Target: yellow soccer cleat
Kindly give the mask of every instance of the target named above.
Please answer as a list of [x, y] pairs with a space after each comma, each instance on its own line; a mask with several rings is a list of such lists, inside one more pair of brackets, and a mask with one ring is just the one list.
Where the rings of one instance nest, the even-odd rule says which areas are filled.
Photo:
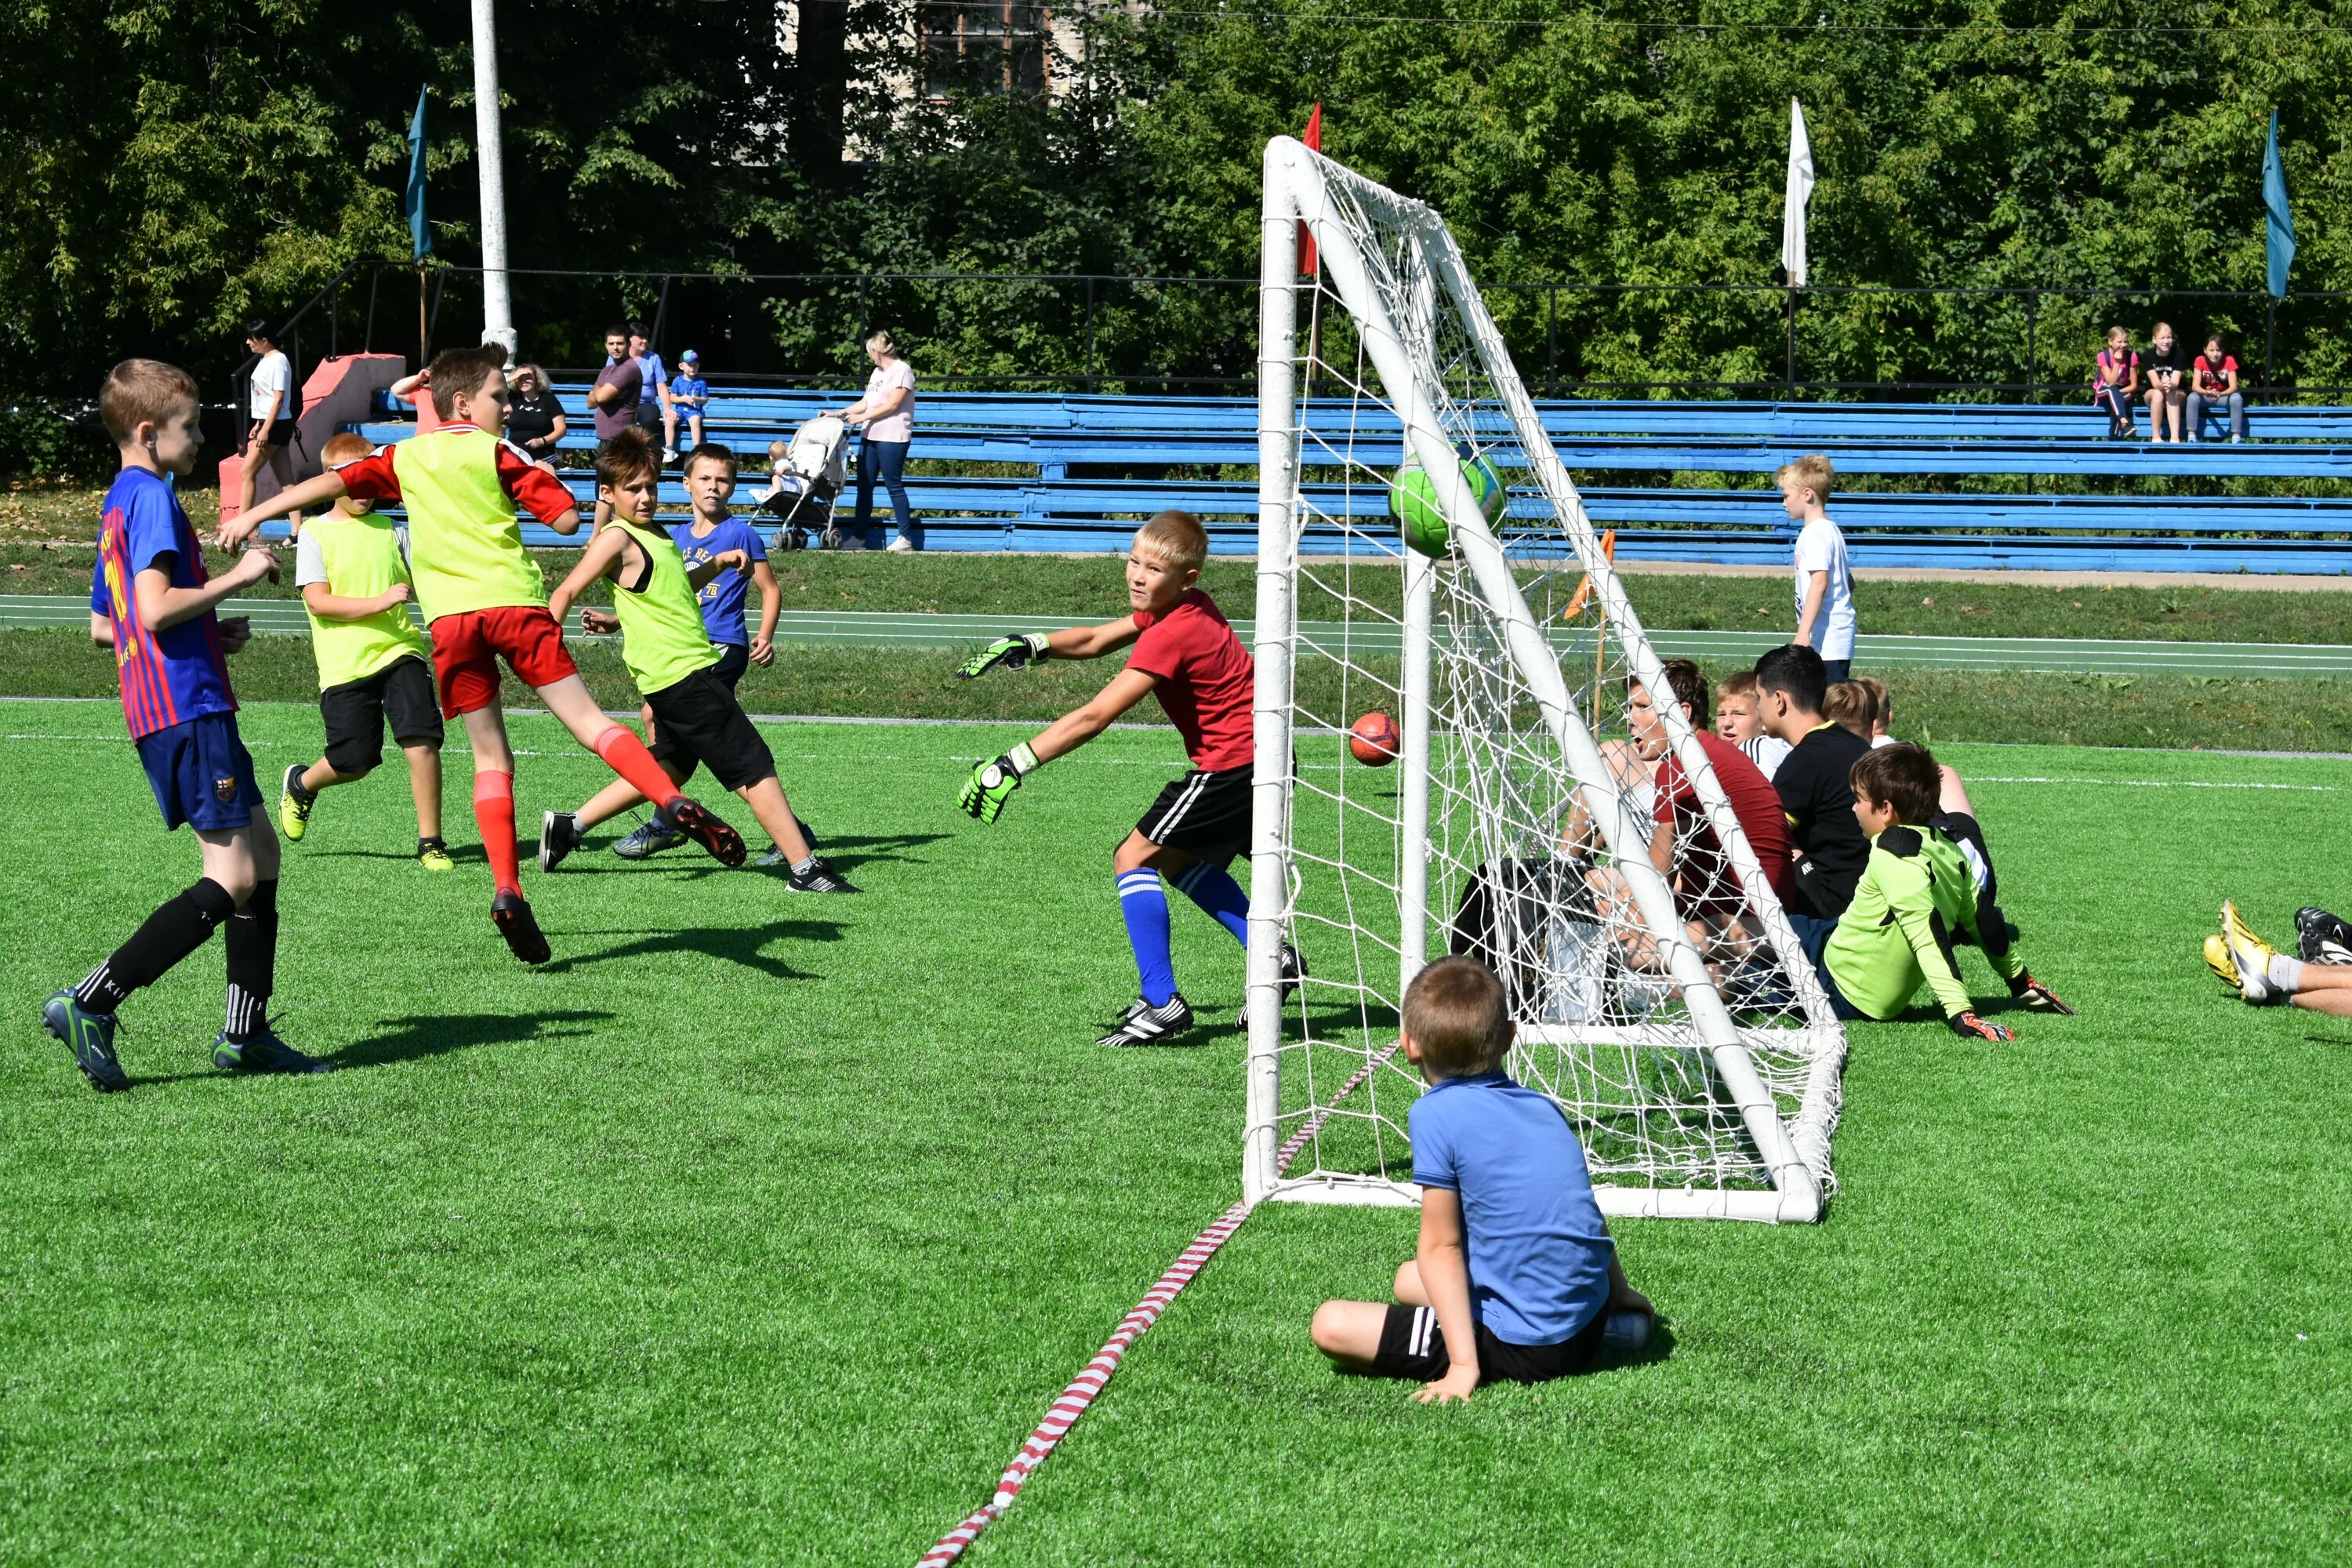
[[282, 779], [278, 816], [280, 830], [289, 841], [300, 841], [306, 834], [309, 817], [317, 799], [317, 794], [304, 790], [301, 782], [305, 769], [300, 763], [289, 766]]
[[2242, 996], [2250, 1003], [2260, 1005], [2282, 999], [2284, 994], [2270, 980], [2271, 962], [2276, 956], [2275, 951], [2243, 922], [2231, 900], [2225, 900], [2221, 906], [2221, 937], [2233, 968]]
[[2211, 973], [2225, 985], [2233, 991], [2241, 988], [2240, 975], [2227, 942], [2219, 933], [2206, 936], [2203, 944], [2204, 960]]
[[419, 839], [417, 859], [424, 868], [435, 872], [446, 872], [455, 868], [455, 863], [447, 853], [444, 842], [437, 838]]

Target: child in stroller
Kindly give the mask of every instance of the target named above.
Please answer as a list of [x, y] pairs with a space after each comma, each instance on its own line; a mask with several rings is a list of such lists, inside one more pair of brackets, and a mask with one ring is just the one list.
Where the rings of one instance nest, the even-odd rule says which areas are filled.
[[833, 521], [834, 504], [846, 480], [846, 426], [839, 417], [823, 414], [803, 423], [789, 441], [773, 441], [769, 449], [772, 469], [771, 485], [756, 497], [762, 514], [775, 520], [777, 526], [771, 551], [782, 552], [812, 547], [840, 548], [842, 538]]

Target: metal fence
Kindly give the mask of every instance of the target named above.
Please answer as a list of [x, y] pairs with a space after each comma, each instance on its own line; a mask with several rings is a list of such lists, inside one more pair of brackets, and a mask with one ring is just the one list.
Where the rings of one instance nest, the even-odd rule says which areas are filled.
[[[1483, 285], [1490, 307], [1530, 387], [1547, 396], [2059, 403], [2082, 400], [2106, 326], [2121, 323], [2144, 345], [2156, 321], [2169, 321], [2191, 354], [2218, 331], [2252, 387], [2270, 401], [2340, 401], [2352, 387], [2352, 343], [2340, 293], [2296, 294], [2281, 302], [2257, 291], [2207, 289], [1818, 287], [1504, 281]], [[509, 274], [521, 357], [565, 371], [601, 365], [604, 330], [614, 320], [643, 320], [667, 362], [694, 347], [711, 378], [742, 384], [856, 384], [865, 378], [860, 342], [874, 326], [889, 325], [932, 386], [1097, 392], [1240, 392], [1255, 384], [1256, 279], [948, 272], [752, 274], [519, 269]], [[480, 338], [480, 269], [386, 262], [355, 264], [290, 316], [278, 342], [296, 357], [362, 349], [413, 354]]]

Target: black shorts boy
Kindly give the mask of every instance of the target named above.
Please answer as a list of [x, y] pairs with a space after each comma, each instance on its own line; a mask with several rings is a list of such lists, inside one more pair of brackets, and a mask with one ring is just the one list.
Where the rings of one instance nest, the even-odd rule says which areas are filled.
[[1136, 832], [1155, 845], [1184, 850], [1203, 860], [1223, 866], [1247, 849], [1252, 820], [1252, 766], [1218, 771], [1194, 770], [1168, 784], [1136, 825]]
[[445, 731], [438, 708], [432, 668], [424, 659], [404, 657], [372, 676], [323, 689], [320, 700], [326, 738], [324, 759], [339, 774], [364, 774], [381, 763], [386, 728], [400, 746], [421, 744], [442, 745]]
[[249, 451], [257, 445], [281, 449], [289, 446], [293, 440], [296, 422], [290, 417], [274, 420], [262, 430], [257, 442], [254, 439], [254, 427], [257, 421], [247, 421], [239, 449], [241, 453]]
[[772, 752], [714, 666], [699, 669], [672, 686], [646, 696], [654, 717], [656, 740], [650, 749], [656, 761], [677, 767], [681, 783], [703, 763], [724, 788], [736, 791], [774, 775], [776, 771]]
[[[1557, 1344], [1524, 1346], [1499, 1340], [1481, 1322], [1474, 1326], [1482, 1382], [1538, 1383], [1590, 1372], [1595, 1366], [1608, 1316], [1604, 1309], [1580, 1332]], [[1444, 1377], [1452, 1364], [1434, 1309], [1391, 1304], [1388, 1309], [1371, 1369], [1374, 1374], [1429, 1382]]]

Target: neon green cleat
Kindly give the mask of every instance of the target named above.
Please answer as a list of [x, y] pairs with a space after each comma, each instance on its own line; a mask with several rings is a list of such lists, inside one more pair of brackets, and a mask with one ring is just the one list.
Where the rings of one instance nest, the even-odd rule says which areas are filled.
[[288, 840], [298, 842], [304, 838], [310, 816], [317, 799], [317, 794], [303, 789], [301, 778], [305, 769], [300, 763], [288, 767], [281, 782], [281, 793], [278, 814], [280, 829]]
[[455, 868], [455, 862], [448, 854], [444, 841], [438, 837], [419, 839], [416, 857], [420, 864], [428, 871], [446, 872]]

